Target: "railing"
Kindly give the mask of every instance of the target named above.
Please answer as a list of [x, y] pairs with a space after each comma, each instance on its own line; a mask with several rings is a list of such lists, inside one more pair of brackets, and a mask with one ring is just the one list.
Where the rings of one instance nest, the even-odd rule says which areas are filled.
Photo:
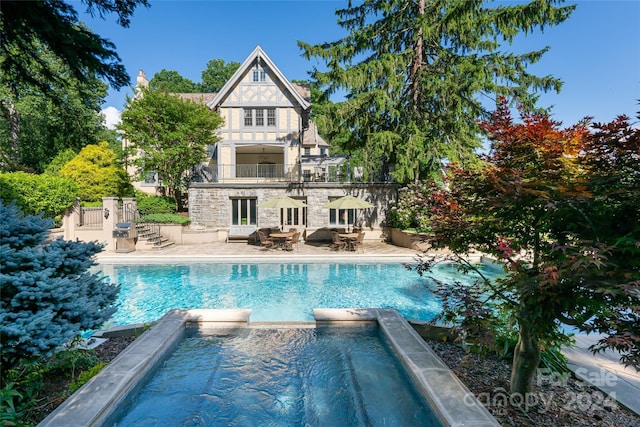
[[102, 227], [104, 215], [104, 211], [102, 207], [82, 207], [78, 206], [79, 210], [79, 221], [78, 226], [83, 227]]
[[[215, 182], [219, 183], [232, 182], [296, 182], [300, 181], [299, 169], [299, 165], [295, 164], [291, 165], [277, 164], [223, 164], [221, 165], [214, 165], [207, 167], [202, 167], [198, 171], [196, 180], [200, 182]], [[326, 175], [320, 174], [311, 174], [305, 173], [302, 177], [302, 181], [309, 182], [359, 182], [363, 179], [358, 179], [354, 174], [350, 177], [343, 173], [338, 173], [335, 169]]]

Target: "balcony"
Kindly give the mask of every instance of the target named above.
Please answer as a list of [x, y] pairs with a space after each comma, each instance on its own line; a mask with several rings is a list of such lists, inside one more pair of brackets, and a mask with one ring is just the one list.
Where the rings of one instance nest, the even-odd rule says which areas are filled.
[[200, 168], [195, 174], [194, 181], [212, 183], [254, 183], [277, 182], [297, 182], [301, 181], [308, 182], [355, 182], [356, 180], [352, 177], [351, 181], [347, 181], [347, 176], [334, 170], [326, 174], [317, 170], [311, 171], [307, 170], [303, 170], [303, 176], [300, 180], [299, 168], [299, 164], [234, 164], [236, 165], [225, 164], [221, 165], [212, 165]]

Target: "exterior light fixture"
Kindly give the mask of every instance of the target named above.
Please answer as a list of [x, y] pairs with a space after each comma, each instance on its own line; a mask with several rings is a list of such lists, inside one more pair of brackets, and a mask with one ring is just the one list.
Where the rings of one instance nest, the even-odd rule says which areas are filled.
[[108, 208], [104, 208], [104, 218], [107, 219], [108, 219], [108, 218], [110, 214], [110, 212]]

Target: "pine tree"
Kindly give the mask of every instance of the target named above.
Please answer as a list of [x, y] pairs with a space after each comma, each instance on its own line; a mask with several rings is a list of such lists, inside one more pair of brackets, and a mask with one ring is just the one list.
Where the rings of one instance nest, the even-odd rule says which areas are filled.
[[311, 76], [330, 94], [345, 90], [347, 100], [329, 107], [332, 134], [343, 135], [345, 129], [351, 130], [351, 137], [344, 143], [346, 149], [366, 148], [367, 155], [379, 158], [386, 156], [395, 167], [394, 175], [397, 181], [416, 180], [437, 174], [445, 162], [470, 162], [476, 158], [472, 153], [480, 144], [477, 119], [486, 113], [481, 101], [482, 97], [504, 96], [527, 108], [533, 108], [537, 99], [535, 91], [559, 90], [562, 82], [552, 77], [537, 77], [526, 71], [527, 66], [538, 61], [548, 48], [519, 55], [501, 52], [502, 44], [512, 42], [515, 36], [560, 23], [569, 17], [576, 6], [553, 6], [563, 0], [532, 1], [526, 4], [490, 7], [482, 0], [366, 0], [337, 11], [338, 24], [349, 33], [337, 41], [312, 45], [298, 41], [306, 58], [316, 58], [326, 62], [327, 70], [314, 69]]
[[102, 250], [102, 245], [95, 242], [75, 242], [58, 239], [47, 243], [51, 221], [38, 216], [24, 215], [14, 204], [6, 205], [0, 200], [0, 351], [3, 372], [24, 358], [50, 355], [57, 347], [69, 342], [82, 331], [99, 328], [115, 311], [114, 304], [120, 285], [105, 283], [99, 275], [88, 270], [95, 264], [93, 257]]

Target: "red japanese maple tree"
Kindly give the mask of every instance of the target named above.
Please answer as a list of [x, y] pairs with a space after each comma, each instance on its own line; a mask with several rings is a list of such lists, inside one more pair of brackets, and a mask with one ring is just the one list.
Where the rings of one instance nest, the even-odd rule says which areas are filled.
[[[455, 323], [465, 330], [469, 339], [491, 340], [487, 332], [499, 328], [506, 318], [517, 326], [518, 340], [514, 352], [510, 392], [523, 394], [530, 391], [539, 362], [542, 348], [568, 342], [568, 336], [563, 332], [568, 324], [582, 331], [608, 334], [593, 350], [615, 348], [621, 352], [624, 363], [640, 366], [640, 131], [623, 116], [609, 124], [589, 126], [588, 120], [566, 129], [547, 115], [521, 112], [521, 123], [515, 123], [505, 101], [501, 100], [491, 120], [481, 123], [491, 142], [491, 152], [484, 157], [484, 165], [474, 170], [465, 170], [453, 165], [447, 170], [444, 185], [435, 185], [429, 203], [430, 210], [431, 246], [438, 248], [449, 248], [453, 258], [464, 262], [469, 251], [478, 251], [492, 256], [505, 267], [505, 276], [496, 280], [479, 280], [473, 285], [439, 283], [436, 292], [442, 297], [443, 311], [438, 319]], [[424, 256], [417, 270], [422, 273], [429, 270], [440, 259]], [[472, 264], [466, 263], [464, 268], [473, 268]]]

